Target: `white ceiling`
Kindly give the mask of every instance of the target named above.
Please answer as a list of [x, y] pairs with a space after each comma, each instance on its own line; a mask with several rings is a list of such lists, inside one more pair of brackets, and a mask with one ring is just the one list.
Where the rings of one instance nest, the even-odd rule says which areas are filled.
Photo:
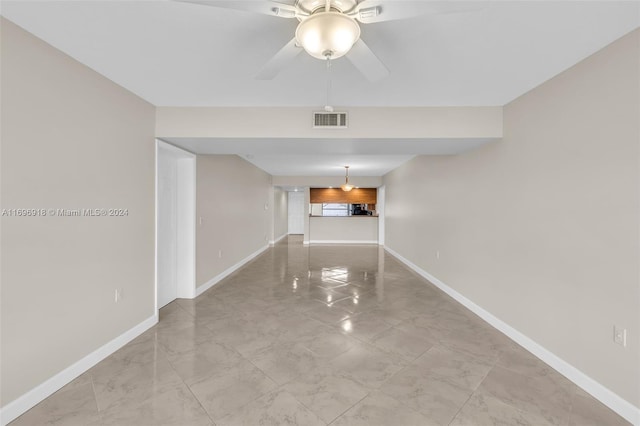
[[349, 165], [349, 176], [382, 176], [414, 157], [413, 155], [326, 155], [309, 157], [305, 155], [284, 155], [266, 155], [258, 156], [248, 155], [242, 156], [248, 161], [271, 174], [277, 176], [345, 176], [345, 165]]
[[[297, 21], [240, 11], [164, 0], [138, 1], [2, 1], [2, 15], [124, 87], [157, 106], [325, 106], [326, 64], [303, 53], [296, 57], [290, 67], [271, 81], [260, 81], [253, 78], [267, 60], [293, 37]], [[639, 26], [640, 10], [638, 1], [474, 1], [454, 3], [456, 8], [467, 12], [420, 16], [405, 20], [362, 25], [362, 38], [390, 70], [390, 76], [376, 83], [368, 83], [345, 58], [334, 60], [332, 104], [342, 106], [468, 106], [503, 105]]]
[[[238, 11], [164, 0], [80, 1], [1, 1], [1, 15], [156, 106], [323, 106], [326, 101], [326, 68], [323, 62], [302, 53], [272, 81], [262, 81], [253, 78], [269, 58], [293, 37], [296, 21]], [[421, 16], [405, 20], [362, 25], [362, 38], [391, 71], [388, 77], [375, 83], [367, 82], [346, 58], [333, 61], [331, 104], [342, 107], [357, 106], [484, 106], [505, 104], [566, 69], [640, 25], [640, 1], [540, 1], [448, 2], [447, 6], [464, 12]], [[272, 175], [343, 175], [343, 165], [350, 164], [352, 175], [380, 176], [418, 154], [456, 154], [489, 141], [481, 139], [449, 140], [278, 140], [258, 139], [252, 140], [174, 139], [168, 141], [196, 153], [239, 154]]]
[[235, 138], [164, 138], [165, 141], [194, 153], [203, 154], [238, 154], [258, 167], [273, 175], [284, 176], [344, 176], [344, 166], [349, 164], [351, 176], [382, 176], [417, 155], [454, 155], [479, 146], [492, 140], [487, 138], [465, 139], [330, 139]]

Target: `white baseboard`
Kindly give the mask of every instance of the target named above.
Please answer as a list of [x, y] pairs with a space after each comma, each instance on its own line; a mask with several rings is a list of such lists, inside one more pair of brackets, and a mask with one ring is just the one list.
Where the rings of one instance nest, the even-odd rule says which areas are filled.
[[388, 247], [384, 247], [386, 251], [470, 310], [501, 332], [560, 373], [631, 423], [635, 425], [640, 426], [640, 408], [635, 406], [542, 346], [481, 307], [421, 268]]
[[270, 247], [268, 245], [261, 248], [247, 257], [243, 259], [229, 268], [225, 270], [197, 288], [196, 291], [195, 297], [197, 297], [212, 287], [226, 277], [262, 253]]
[[310, 240], [309, 243], [312, 244], [374, 244], [378, 244], [378, 240]]
[[289, 235], [286, 233], [284, 233], [284, 234], [274, 240], [270, 240], [269, 243], [270, 246], [272, 246], [274, 245]]
[[18, 398], [0, 409], [0, 424], [4, 426], [18, 417], [45, 399], [82, 374], [150, 328], [158, 322], [158, 313], [148, 318], [91, 353]]

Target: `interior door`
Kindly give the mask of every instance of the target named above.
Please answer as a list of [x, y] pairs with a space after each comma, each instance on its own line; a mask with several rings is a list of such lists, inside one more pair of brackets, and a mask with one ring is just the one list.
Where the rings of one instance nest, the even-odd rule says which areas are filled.
[[304, 234], [304, 210], [305, 194], [302, 192], [288, 192], [288, 234]]

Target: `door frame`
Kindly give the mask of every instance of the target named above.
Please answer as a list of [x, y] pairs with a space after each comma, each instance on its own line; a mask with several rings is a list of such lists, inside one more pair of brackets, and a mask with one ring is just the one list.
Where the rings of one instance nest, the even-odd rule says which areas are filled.
[[377, 200], [376, 208], [378, 215], [378, 244], [384, 246], [385, 244], [385, 210], [386, 192], [386, 188], [384, 184], [378, 188], [377, 195]]
[[176, 162], [176, 180], [177, 193], [176, 202], [176, 217], [177, 223], [176, 256], [176, 298], [184, 298], [191, 299], [196, 297], [195, 266], [196, 202], [196, 155], [156, 138], [155, 151], [156, 158], [155, 165], [155, 289], [154, 295], [155, 299], [155, 311], [158, 312], [158, 288], [159, 278], [158, 274], [159, 234], [159, 189], [158, 185], [159, 173], [159, 154], [161, 149], [169, 153], [171, 160]]

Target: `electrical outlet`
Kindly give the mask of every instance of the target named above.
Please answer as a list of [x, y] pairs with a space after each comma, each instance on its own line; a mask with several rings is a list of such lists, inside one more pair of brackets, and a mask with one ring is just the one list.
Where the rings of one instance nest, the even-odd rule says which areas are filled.
[[222, 250], [219, 250], [219, 258], [222, 258]]
[[121, 289], [115, 289], [115, 295], [114, 302], [117, 303], [122, 299]]
[[627, 343], [627, 330], [622, 328], [620, 328], [614, 325], [614, 342], [624, 347], [626, 347]]
[[202, 217], [200, 216], [198, 221], [200, 226], [201, 224], [202, 226], [203, 221]]
[[440, 259], [440, 252], [438, 249], [436, 252], [436, 258], [439, 259]]

